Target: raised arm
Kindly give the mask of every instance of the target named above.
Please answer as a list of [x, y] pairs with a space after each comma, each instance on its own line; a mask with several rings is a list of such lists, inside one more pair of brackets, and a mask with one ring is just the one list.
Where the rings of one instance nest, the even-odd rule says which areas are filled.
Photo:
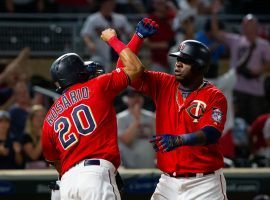
[[143, 65], [137, 56], [123, 43], [118, 39], [116, 33], [114, 29], [109, 28], [103, 31], [102, 30], [101, 38], [106, 42], [117, 52], [125, 67], [123, 68], [126, 73], [129, 77], [131, 81], [135, 79], [142, 71], [144, 69]]
[[[137, 55], [140, 49], [145, 38], [149, 37], [153, 35], [157, 32], [159, 27], [157, 23], [154, 21], [148, 18], [144, 18], [136, 25], [135, 32], [129, 43], [127, 45], [128, 48]], [[124, 66], [120, 58], [119, 58], [116, 65], [116, 68], [123, 68]]]
[[223, 31], [219, 29], [218, 14], [219, 10], [220, 12], [221, 4], [219, 0], [215, 0], [213, 4], [212, 3], [211, 13], [212, 11], [211, 20], [211, 31], [215, 38], [220, 41], [223, 42], [224, 42], [224, 33]]

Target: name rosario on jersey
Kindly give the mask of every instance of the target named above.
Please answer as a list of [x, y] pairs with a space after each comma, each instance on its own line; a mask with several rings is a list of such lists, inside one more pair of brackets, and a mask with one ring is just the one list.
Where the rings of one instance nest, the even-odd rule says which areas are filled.
[[54, 122], [62, 112], [63, 112], [68, 108], [80, 101], [84, 99], [88, 99], [89, 97], [90, 96], [88, 87], [83, 87], [81, 88], [76, 90], [72, 90], [63, 94], [55, 103], [52, 107], [51, 106], [50, 112], [47, 116], [46, 121], [50, 124], [48, 125], [52, 126]]

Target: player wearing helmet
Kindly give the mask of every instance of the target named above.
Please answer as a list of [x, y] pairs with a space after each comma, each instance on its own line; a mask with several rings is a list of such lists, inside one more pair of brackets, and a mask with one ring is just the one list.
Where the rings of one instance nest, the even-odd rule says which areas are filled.
[[99, 75], [104, 74], [104, 68], [100, 64], [93, 61], [90, 61], [84, 62], [80, 56], [75, 53], [68, 53], [61, 56], [56, 60], [53, 63], [50, 70], [52, 77], [53, 80], [57, 87], [57, 91], [60, 91], [76, 83], [82, 83], [86, 81]]
[[[117, 134], [116, 115], [113, 102], [115, 97], [129, 85], [130, 81], [134, 80], [142, 71], [143, 67], [142, 64], [135, 54], [120, 41], [116, 36], [115, 30], [111, 29], [107, 29], [102, 32], [101, 38], [114, 48], [123, 62], [125, 67], [121, 69], [117, 69], [110, 73], [104, 74], [100, 66], [93, 62], [85, 62], [76, 54], [72, 53], [66, 54], [58, 58], [51, 66], [51, 75], [58, 89], [62, 91], [62, 95], [56, 100], [48, 112], [44, 122], [42, 137], [42, 145], [45, 158], [49, 161], [55, 163], [61, 176], [60, 195], [62, 200], [73, 200], [86, 199], [90, 200], [111, 199], [120, 199], [120, 195], [116, 185], [115, 175], [120, 164], [120, 157], [117, 142]], [[142, 22], [138, 26], [151, 35], [158, 31], [154, 24], [147, 24]]]
[[[168, 200], [183, 199], [187, 200], [226, 199], [226, 185], [224, 176], [221, 168], [224, 166], [222, 155], [217, 144], [223, 130], [226, 119], [227, 107], [227, 101], [222, 92], [211, 83], [204, 80], [204, 74], [208, 69], [210, 58], [210, 50], [203, 44], [194, 40], [185, 40], [179, 46], [179, 51], [169, 55], [176, 58], [175, 69], [175, 74], [171, 75], [166, 73], [149, 71], [145, 70], [139, 78], [132, 82], [132, 86], [142, 93], [152, 98], [156, 106], [156, 136], [150, 141], [157, 153], [157, 163], [158, 167], [163, 173], [155, 190], [152, 196], [151, 200]], [[131, 41], [134, 47], [139, 46], [141, 42], [136, 45]], [[117, 66], [122, 67], [120, 60]]]

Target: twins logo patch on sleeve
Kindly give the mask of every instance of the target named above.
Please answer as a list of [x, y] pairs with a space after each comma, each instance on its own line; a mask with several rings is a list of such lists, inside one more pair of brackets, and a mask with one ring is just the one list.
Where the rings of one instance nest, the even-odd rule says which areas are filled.
[[215, 122], [220, 123], [222, 119], [223, 114], [220, 109], [216, 108], [213, 108], [212, 113], [212, 118]]

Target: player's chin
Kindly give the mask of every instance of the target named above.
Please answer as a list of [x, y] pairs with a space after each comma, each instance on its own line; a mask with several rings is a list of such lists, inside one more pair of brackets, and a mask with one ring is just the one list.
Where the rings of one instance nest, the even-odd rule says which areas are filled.
[[184, 76], [180, 75], [176, 75], [175, 73], [175, 77], [177, 81], [181, 81], [184, 80]]

